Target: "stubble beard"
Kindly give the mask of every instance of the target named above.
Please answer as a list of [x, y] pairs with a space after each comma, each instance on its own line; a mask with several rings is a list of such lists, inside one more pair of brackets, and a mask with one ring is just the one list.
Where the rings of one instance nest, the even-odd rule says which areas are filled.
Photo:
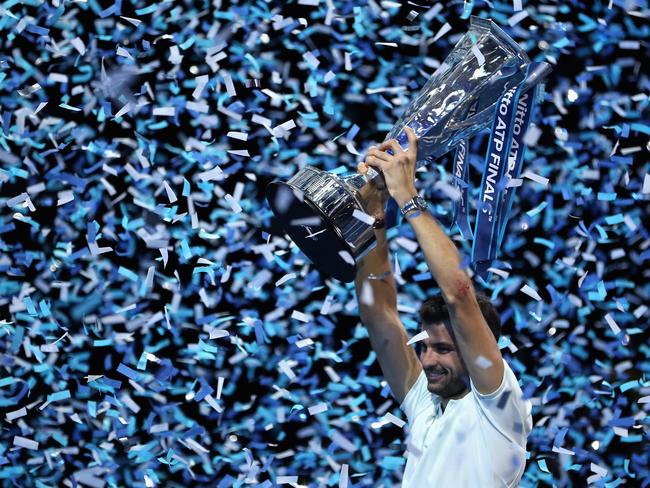
[[463, 378], [455, 374], [447, 373], [441, 382], [428, 383], [428, 390], [433, 393], [443, 398], [452, 398], [465, 392], [468, 388], [469, 381], [464, 381]]

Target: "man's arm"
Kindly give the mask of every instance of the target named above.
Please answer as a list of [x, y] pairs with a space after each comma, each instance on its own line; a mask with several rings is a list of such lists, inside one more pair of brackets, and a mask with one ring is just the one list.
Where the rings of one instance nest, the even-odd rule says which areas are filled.
[[[465, 362], [469, 375], [480, 394], [488, 394], [494, 392], [501, 384], [504, 372], [502, 357], [496, 340], [484, 318], [477, 302], [472, 282], [466, 272], [462, 269], [460, 256], [454, 244], [444, 232], [429, 212], [423, 212], [418, 216], [408, 219], [418, 239], [428, 266], [441, 291], [447, 305], [457, 345]], [[399, 203], [401, 208], [408, 199]]]
[[[384, 376], [396, 400], [401, 403], [421, 372], [421, 366], [413, 349], [406, 345], [409, 338], [398, 314], [396, 285], [392, 273], [385, 229], [379, 229], [374, 232], [378, 243], [358, 264], [355, 284], [361, 321], [366, 327], [372, 347], [376, 354]], [[385, 275], [380, 279], [369, 279], [370, 275], [378, 276]]]
[[[500, 386], [504, 372], [502, 357], [496, 341], [479, 308], [471, 280], [467, 274], [461, 267], [461, 259], [456, 247], [428, 212], [423, 212], [418, 216], [412, 216], [408, 219], [414, 230], [429, 269], [439, 287], [448, 307], [452, 326], [458, 347], [467, 367], [470, 378], [479, 392], [483, 394], [492, 393]], [[417, 138], [411, 128], [406, 128], [408, 139], [408, 147], [405, 152], [395, 139], [383, 143], [375, 150], [369, 153], [366, 164], [382, 170], [388, 190], [401, 208], [416, 194], [415, 177], [417, 150]], [[392, 151], [392, 155], [387, 152], [388, 148]]]

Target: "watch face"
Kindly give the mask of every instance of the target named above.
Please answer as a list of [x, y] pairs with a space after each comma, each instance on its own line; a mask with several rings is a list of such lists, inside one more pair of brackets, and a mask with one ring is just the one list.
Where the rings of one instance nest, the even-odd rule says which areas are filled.
[[415, 202], [418, 206], [422, 208], [426, 208], [428, 204], [424, 198], [418, 195], [418, 196], [415, 197]]

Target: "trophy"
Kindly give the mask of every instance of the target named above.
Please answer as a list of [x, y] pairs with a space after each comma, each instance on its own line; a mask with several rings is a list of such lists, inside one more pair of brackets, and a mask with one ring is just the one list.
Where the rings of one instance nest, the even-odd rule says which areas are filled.
[[[408, 126], [413, 129], [418, 139], [417, 166], [425, 165], [427, 160], [435, 159], [490, 125], [498, 111], [497, 104], [504, 95], [515, 88], [522, 94], [535, 87], [551, 70], [547, 63], [532, 63], [521, 47], [491, 20], [472, 17], [469, 31], [462, 37], [442, 64], [430, 78], [387, 135], [385, 140], [396, 139], [405, 150], [408, 144], [404, 127]], [[266, 187], [266, 197], [273, 212], [287, 234], [320, 271], [344, 282], [354, 281], [357, 264], [376, 244], [371, 218], [368, 214], [366, 202], [370, 192], [377, 191], [370, 183], [375, 178], [383, 178], [382, 174], [370, 168], [366, 176], [352, 171], [339, 176], [307, 165], [286, 182], [275, 180]], [[377, 187], [387, 191], [381, 181]]]

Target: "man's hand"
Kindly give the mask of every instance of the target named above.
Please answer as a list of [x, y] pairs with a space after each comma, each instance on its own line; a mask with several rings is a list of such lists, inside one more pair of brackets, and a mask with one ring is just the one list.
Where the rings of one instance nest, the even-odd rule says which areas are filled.
[[[377, 220], [383, 220], [385, 215], [385, 208], [387, 200], [390, 196], [383, 182], [380, 177], [370, 180], [370, 184], [364, 186], [360, 193], [367, 206], [367, 212]], [[360, 173], [364, 175], [368, 172], [369, 166], [362, 162], [360, 162], [357, 168]]]
[[[417, 138], [414, 131], [409, 127], [405, 128], [408, 139], [408, 148], [405, 152], [395, 139], [384, 142], [377, 147], [371, 147], [366, 158], [365, 165], [371, 166], [382, 173], [389, 193], [401, 207], [417, 193], [415, 186], [415, 178], [417, 147]], [[392, 150], [392, 155], [385, 151]]]

